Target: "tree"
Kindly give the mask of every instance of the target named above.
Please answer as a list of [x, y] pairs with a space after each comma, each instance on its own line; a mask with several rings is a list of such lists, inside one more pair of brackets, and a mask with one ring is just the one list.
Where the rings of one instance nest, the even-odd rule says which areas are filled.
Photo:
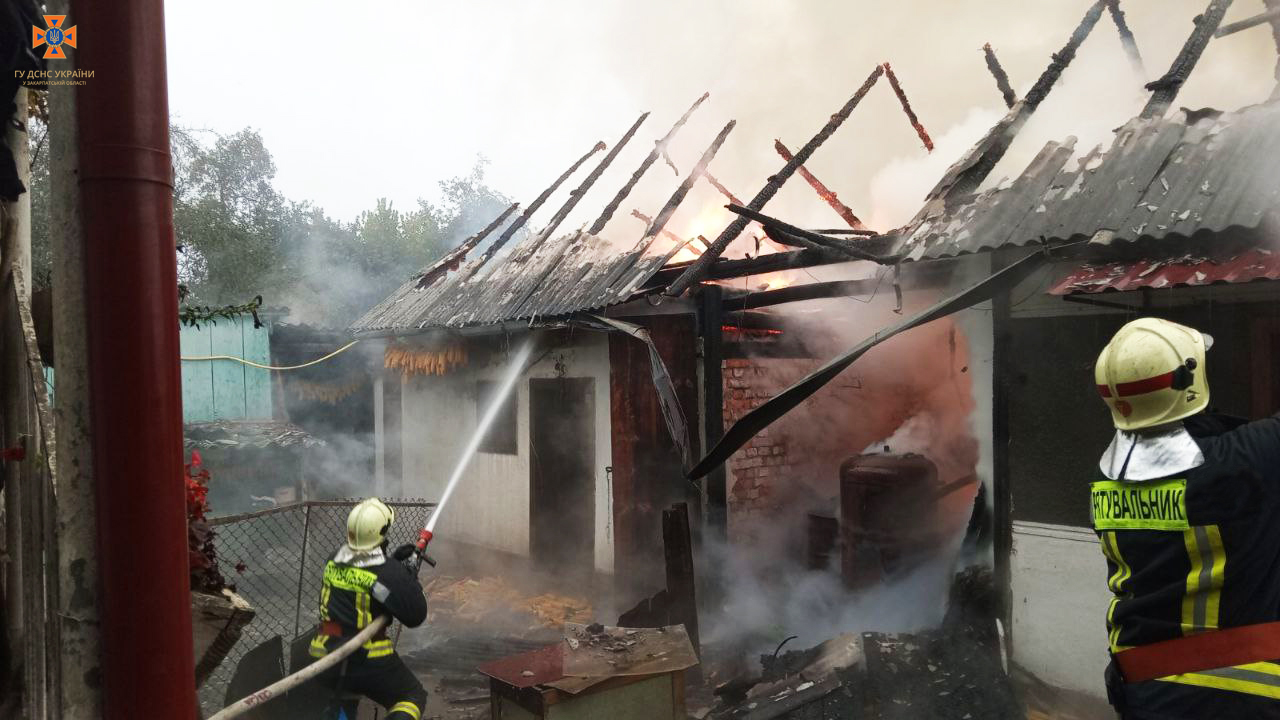
[[247, 128], [229, 136], [217, 136], [210, 147], [195, 140], [191, 132], [180, 129], [174, 133], [175, 184], [174, 213], [177, 242], [181, 250], [180, 279], [189, 288], [192, 300], [207, 303], [229, 303], [256, 295], [279, 279], [283, 240], [292, 217], [289, 204], [274, 188], [275, 164], [257, 132]]
[[[440, 182], [440, 206], [419, 198], [415, 208], [401, 211], [385, 198], [350, 222], [330, 219], [319, 206], [288, 199], [274, 187], [275, 163], [258, 132], [249, 127], [230, 135], [171, 127], [171, 149], [174, 166], [174, 215], [183, 324], [189, 324], [255, 312], [260, 306], [291, 309], [291, 320], [342, 328], [377, 303], [414, 274], [491, 221], [509, 205], [511, 200], [484, 184], [485, 159], [481, 158], [468, 174]], [[37, 153], [33, 144], [32, 188], [34, 273], [37, 287], [47, 287], [53, 260], [48, 239], [49, 175], [47, 148]], [[37, 122], [40, 132], [32, 131], [34, 145], [45, 131]]]

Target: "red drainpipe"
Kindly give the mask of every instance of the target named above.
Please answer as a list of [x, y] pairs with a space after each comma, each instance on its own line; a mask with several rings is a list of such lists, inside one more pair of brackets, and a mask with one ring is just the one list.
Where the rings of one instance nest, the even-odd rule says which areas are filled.
[[182, 427], [176, 277], [163, 0], [73, 0], [68, 23], [78, 26], [77, 67], [94, 75], [77, 88], [82, 223], [84, 230], [91, 416], [101, 585], [102, 684], [104, 719], [159, 717], [194, 720], [196, 715], [185, 501], [182, 473]]

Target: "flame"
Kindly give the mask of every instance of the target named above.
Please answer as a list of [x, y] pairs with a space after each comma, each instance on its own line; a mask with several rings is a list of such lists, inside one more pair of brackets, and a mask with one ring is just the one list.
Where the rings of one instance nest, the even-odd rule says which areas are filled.
[[696, 216], [680, 231], [676, 233], [682, 237], [695, 238], [700, 234], [714, 240], [733, 218], [732, 214], [720, 204], [713, 204], [702, 207]]
[[674, 263], [691, 261], [696, 259], [700, 255], [690, 250], [688, 245], [686, 245], [673, 256], [670, 262]]
[[794, 281], [790, 279], [781, 277], [774, 277], [766, 281], [763, 285], [763, 290], [772, 290], [781, 289], [792, 285]]

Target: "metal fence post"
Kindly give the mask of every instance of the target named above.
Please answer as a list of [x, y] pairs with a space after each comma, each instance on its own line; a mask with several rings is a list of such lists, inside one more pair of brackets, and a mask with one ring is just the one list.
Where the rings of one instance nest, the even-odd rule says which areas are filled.
[[298, 637], [300, 630], [300, 621], [302, 597], [304, 589], [304, 581], [307, 565], [306, 561], [311, 509], [310, 502], [304, 506], [304, 520], [297, 593], [295, 611], [295, 620], [293, 637], [291, 641]]

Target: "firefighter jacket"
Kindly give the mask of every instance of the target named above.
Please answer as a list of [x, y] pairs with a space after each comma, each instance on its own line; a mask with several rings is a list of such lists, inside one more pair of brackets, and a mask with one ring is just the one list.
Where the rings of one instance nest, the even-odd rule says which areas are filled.
[[[1141, 481], [1102, 481], [1091, 484], [1091, 514], [1108, 566], [1108, 586], [1113, 595], [1106, 616], [1111, 652], [1197, 633], [1280, 620], [1280, 415], [1250, 423], [1203, 413], [1182, 421], [1204, 456], [1204, 462], [1173, 476]], [[1238, 666], [1169, 676], [1125, 687], [1130, 707], [1169, 709], [1158, 717], [1262, 717], [1260, 706], [1280, 714], [1280, 662], [1256, 662]]]
[[[387, 614], [409, 627], [417, 627], [426, 620], [427, 606], [423, 590], [415, 577], [403, 563], [386, 557], [379, 548], [371, 559], [368, 552], [354, 556], [344, 548], [328, 561], [324, 570], [319, 610], [321, 622], [320, 630], [311, 643], [310, 655], [320, 658], [378, 618]], [[391, 656], [395, 650], [384, 630], [366, 643], [351, 656], [351, 661], [371, 660]]]

